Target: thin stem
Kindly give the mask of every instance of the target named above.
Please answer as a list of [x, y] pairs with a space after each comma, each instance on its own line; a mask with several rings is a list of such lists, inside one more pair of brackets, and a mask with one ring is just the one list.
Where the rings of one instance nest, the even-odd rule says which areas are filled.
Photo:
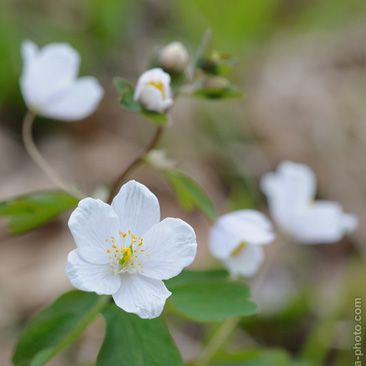
[[32, 129], [36, 114], [30, 110], [26, 114], [23, 121], [22, 134], [24, 145], [28, 154], [33, 160], [36, 164], [45, 174], [53, 183], [63, 190], [68, 192], [73, 195], [80, 197], [83, 197], [82, 193], [75, 188], [70, 186], [61, 178], [47, 161], [46, 161], [37, 148], [33, 140], [32, 133]]
[[208, 365], [212, 358], [223, 344], [224, 344], [236, 328], [240, 321], [240, 317], [234, 317], [230, 318], [221, 324], [219, 328], [199, 355], [196, 360], [194, 364], [196, 366], [204, 366]]
[[[228, 319], [224, 322], [213, 336], [206, 345], [202, 351], [197, 358], [196, 362], [193, 364], [196, 366], [207, 366], [211, 360], [217, 352], [225, 343], [238, 326], [240, 322], [240, 317], [234, 317]], [[277, 253], [279, 253], [278, 247], [277, 250], [272, 252], [268, 258], [262, 270], [258, 275], [253, 283], [252, 289], [253, 288], [252, 292], [257, 294], [264, 281], [265, 278], [268, 273], [275, 258]]]
[[163, 130], [163, 126], [159, 126], [154, 134], [152, 139], [148, 145], [134, 158], [123, 172], [117, 178], [112, 185], [108, 199], [106, 203], [111, 203], [114, 197], [118, 192], [125, 179], [131, 171], [132, 171], [142, 162], [145, 155], [154, 148], [159, 141], [162, 135]]

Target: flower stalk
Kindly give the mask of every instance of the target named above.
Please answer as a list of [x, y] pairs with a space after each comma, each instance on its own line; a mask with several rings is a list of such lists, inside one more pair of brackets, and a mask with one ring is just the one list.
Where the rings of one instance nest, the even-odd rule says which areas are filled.
[[25, 148], [27, 152], [32, 159], [35, 163], [52, 182], [57, 186], [63, 190], [69, 193], [78, 197], [83, 198], [83, 194], [78, 190], [76, 188], [72, 187], [60, 177], [57, 173], [41, 154], [37, 148], [34, 142], [32, 135], [32, 131], [33, 125], [36, 115], [31, 109], [26, 114], [23, 121], [22, 131], [22, 135]]
[[154, 135], [149, 144], [131, 161], [127, 167], [116, 179], [112, 185], [109, 196], [108, 195], [107, 203], [110, 204], [124, 182], [126, 178], [133, 170], [137, 168], [140, 163], [142, 163], [145, 156], [148, 153], [156, 146], [159, 141], [161, 137], [163, 132], [163, 126], [158, 126]]

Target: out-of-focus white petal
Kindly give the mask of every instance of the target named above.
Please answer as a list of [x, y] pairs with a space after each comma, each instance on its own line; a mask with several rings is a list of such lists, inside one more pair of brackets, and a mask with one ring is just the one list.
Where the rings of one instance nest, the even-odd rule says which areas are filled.
[[143, 247], [146, 253], [149, 253], [149, 258], [143, 256], [140, 260], [143, 267], [143, 275], [155, 279], [168, 279], [177, 275], [181, 272], [183, 268], [191, 264], [195, 258], [197, 245], [195, 233], [192, 227], [180, 219], [167, 218], [150, 229], [144, 236], [144, 242]]
[[155, 195], [145, 186], [133, 180], [132, 180], [122, 186], [121, 190], [113, 200], [112, 207], [120, 219], [120, 230], [127, 233], [129, 229], [137, 237], [141, 236], [154, 225], [158, 224], [160, 220], [160, 208], [159, 203]]
[[247, 244], [237, 255], [232, 255], [227, 259], [223, 261], [224, 266], [225, 266], [231, 275], [231, 276], [235, 278], [239, 276], [250, 277], [255, 275], [259, 269], [264, 259], [264, 251], [262, 247], [258, 245]]
[[23, 71], [20, 81], [21, 90], [25, 101], [28, 107], [39, 114], [47, 117], [70, 121], [84, 118], [94, 111], [103, 95], [103, 90], [94, 78], [88, 78], [76, 79], [79, 70], [80, 58], [78, 52], [69, 45], [65, 43], [54, 43], [47, 45], [39, 50], [33, 42], [29, 41], [23, 42], [21, 51], [24, 63], [23, 67]]
[[78, 248], [69, 253], [67, 265], [66, 269], [66, 273], [72, 285], [79, 290], [90, 292], [95, 292], [100, 295], [111, 295], [118, 291], [121, 284], [120, 276], [115, 276], [112, 271], [108, 271], [108, 264], [92, 264], [87, 262], [80, 257]]
[[357, 229], [359, 222], [357, 216], [352, 214], [345, 213], [343, 216], [343, 221], [342, 219], [344, 229], [346, 233], [350, 233]]
[[276, 173], [271, 173], [264, 175], [261, 181], [261, 185], [262, 191], [266, 194], [268, 201], [271, 214], [278, 225], [283, 229], [288, 230], [288, 221], [294, 211], [314, 198], [316, 187], [316, 179], [314, 174], [310, 168], [303, 164], [294, 163], [289, 161], [284, 161], [279, 166]]
[[70, 85], [65, 87], [57, 93], [51, 96], [40, 113], [40, 114], [46, 117], [68, 121], [73, 121], [85, 118], [94, 112], [98, 106], [104, 94], [104, 91], [98, 82], [94, 77], [84, 77], [78, 79]]
[[119, 237], [119, 219], [111, 207], [105, 203], [99, 200], [95, 200], [91, 198], [85, 198], [79, 202], [79, 204], [72, 214], [69, 220], [69, 226], [77, 246], [79, 248], [78, 253], [83, 259], [91, 263], [98, 264], [106, 264], [109, 260], [109, 256], [106, 251], [107, 249], [107, 244], [106, 239], [110, 239], [112, 236]]
[[172, 94], [170, 84], [170, 75], [166, 73], [160, 68], [155, 68], [147, 71], [142, 74], [138, 80], [135, 90], [134, 95], [134, 100], [139, 102], [148, 110], [164, 113], [170, 108], [174, 101], [171, 98]]
[[162, 311], [166, 300], [171, 294], [171, 292], [167, 290], [163, 282], [159, 280], [152, 279], [136, 274], [126, 274], [121, 277], [121, 286], [118, 292], [113, 295], [113, 298], [117, 306], [118, 306], [127, 312], [134, 313], [144, 319], [150, 319], [158, 317]]
[[344, 215], [342, 208], [338, 203], [329, 201], [316, 201], [316, 202], [305, 207], [301, 210], [298, 210], [291, 220], [291, 234], [296, 241], [306, 244], [331, 243], [340, 240], [346, 232], [348, 228], [348, 221], [349, 217]]
[[231, 254], [243, 241], [251, 244], [267, 244], [274, 240], [275, 236], [271, 230], [272, 226], [265, 216], [259, 212], [255, 212], [254, 210], [240, 210], [226, 214], [220, 217], [210, 231], [209, 248], [213, 256], [219, 259], [227, 259]]

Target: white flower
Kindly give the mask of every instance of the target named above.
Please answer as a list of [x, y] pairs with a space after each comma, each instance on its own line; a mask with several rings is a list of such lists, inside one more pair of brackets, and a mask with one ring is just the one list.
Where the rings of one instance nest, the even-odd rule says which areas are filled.
[[272, 226], [269, 220], [260, 212], [253, 210], [239, 210], [224, 215], [219, 218], [211, 229], [209, 235], [209, 248], [212, 255], [223, 262], [223, 264], [234, 278], [240, 275], [248, 277], [253, 276], [258, 270], [264, 258], [264, 253], [262, 245], [267, 244], [274, 240], [275, 236], [272, 230]]
[[152, 149], [146, 156], [145, 154], [144, 160], [152, 166], [158, 169], [163, 170], [172, 170], [176, 167], [177, 163], [177, 162], [173, 160], [168, 157], [168, 153], [166, 149]]
[[173, 104], [173, 100], [171, 97], [172, 94], [170, 84], [171, 79], [169, 74], [165, 73], [161, 68], [155, 68], [147, 71], [142, 74], [138, 80], [135, 90], [134, 96], [134, 100], [140, 103], [148, 110], [157, 112], [161, 113], [165, 113]]
[[264, 176], [261, 181], [261, 188], [268, 198], [269, 208], [273, 218], [282, 231], [300, 243], [312, 244], [323, 243], [330, 243], [340, 240], [344, 234], [353, 231], [357, 226], [357, 218], [353, 215], [344, 213], [340, 204], [336, 202], [320, 200], [314, 201], [316, 190], [316, 178], [313, 172], [308, 166], [288, 161], [285, 161], [280, 164], [276, 173], [269, 173]]
[[52, 43], [40, 49], [31, 41], [26, 41], [22, 43], [21, 51], [24, 63], [23, 67], [23, 71], [20, 81], [21, 90], [25, 101], [29, 109], [42, 116], [55, 119], [67, 121], [72, 121], [82, 119], [88, 116], [95, 111], [104, 93], [102, 88], [94, 77], [84, 77], [77, 79], [77, 75], [79, 70], [80, 57], [76, 50], [66, 43]]
[[181, 42], [172, 42], [161, 49], [159, 57], [160, 59], [160, 64], [165, 70], [176, 73], [181, 72], [184, 70], [188, 63], [189, 59], [188, 51]]
[[179, 274], [183, 268], [192, 263], [196, 253], [196, 239], [194, 231], [191, 226], [179, 219], [167, 218], [160, 222], [160, 210], [157, 198], [143, 185], [134, 181], [130, 181], [122, 187], [120, 191], [113, 201], [111, 206], [101, 201], [90, 198], [83, 199], [70, 217], [69, 226], [75, 240], [77, 249], [69, 253], [66, 272], [73, 286], [81, 290], [101, 294], [112, 295], [116, 305], [128, 312], [136, 313], [142, 318], [155, 318], [161, 314], [166, 300], [171, 294], [166, 288], [162, 280], [166, 280]]

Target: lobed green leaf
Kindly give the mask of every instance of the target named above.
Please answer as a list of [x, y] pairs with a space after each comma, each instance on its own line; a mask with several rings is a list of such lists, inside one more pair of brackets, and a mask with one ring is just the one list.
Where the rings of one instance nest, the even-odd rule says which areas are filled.
[[231, 317], [238, 316], [249, 316], [255, 314], [256, 310], [256, 305], [249, 300], [250, 292], [247, 286], [239, 282], [230, 281], [224, 271], [205, 271], [201, 272], [193, 271], [184, 271], [181, 275], [176, 278], [166, 281], [166, 285], [172, 293], [169, 301], [178, 312], [191, 319], [200, 322], [219, 322]]
[[136, 315], [125, 312], [111, 303], [103, 312], [106, 322], [106, 335], [97, 359], [97, 366], [109, 366], [113, 365], [124, 366], [183, 366], [183, 361], [161, 318], [146, 320], [140, 318]]
[[34, 229], [50, 221], [62, 213], [77, 206], [79, 199], [63, 191], [51, 191], [47, 192], [39, 192], [17, 197], [1, 202], [0, 203], [0, 217], [5, 217], [7, 220], [7, 225], [11, 234], [15, 235], [24, 233]]
[[93, 293], [89, 293], [78, 291], [72, 291], [63, 295], [59, 298], [49, 307], [44, 310], [31, 320], [25, 329], [16, 347], [13, 357], [13, 362], [15, 366], [41, 366], [69, 345], [75, 341], [106, 304], [109, 298], [108, 296], [99, 296]]

